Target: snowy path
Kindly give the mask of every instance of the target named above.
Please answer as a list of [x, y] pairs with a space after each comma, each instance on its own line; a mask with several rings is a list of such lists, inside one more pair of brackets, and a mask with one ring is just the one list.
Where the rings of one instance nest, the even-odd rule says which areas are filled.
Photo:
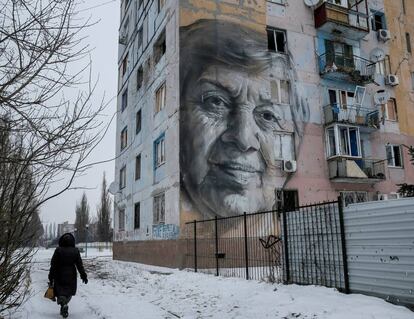
[[[393, 306], [380, 299], [358, 295], [345, 295], [328, 288], [308, 286], [307, 287], [274, 285], [232, 278], [219, 278], [212, 276], [131, 263], [112, 261], [108, 256], [84, 260], [90, 279], [88, 285], [78, 282], [78, 294], [72, 300], [69, 306], [70, 319], [136, 319], [212, 318], [229, 319], [234, 318], [317, 319], [414, 319], [414, 313], [402, 307]], [[57, 305], [42, 297], [46, 287], [48, 266], [51, 251], [40, 251], [32, 272], [32, 296], [19, 313], [12, 315], [12, 319], [37, 319], [60, 318]]]

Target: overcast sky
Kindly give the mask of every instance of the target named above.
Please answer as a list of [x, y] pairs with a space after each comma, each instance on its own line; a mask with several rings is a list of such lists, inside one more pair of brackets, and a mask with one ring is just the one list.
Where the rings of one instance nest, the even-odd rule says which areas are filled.
[[[108, 122], [116, 110], [117, 64], [118, 40], [119, 14], [120, 0], [82, 0], [80, 16], [84, 18], [91, 17], [91, 21], [98, 21], [97, 24], [87, 29], [85, 33], [87, 37], [83, 44], [88, 44], [93, 49], [91, 53], [92, 67], [92, 76], [94, 80], [99, 80], [95, 93], [94, 100], [98, 104], [105, 94], [105, 101], [112, 100], [106, 111], [106, 118]], [[83, 191], [85, 191], [90, 205], [90, 216], [96, 216], [96, 207], [99, 200], [103, 172], [106, 172], [108, 185], [114, 180], [114, 161], [111, 162], [94, 166], [83, 176], [77, 179], [74, 186], [89, 188], [85, 190], [78, 189], [69, 191], [46, 203], [42, 206], [40, 217], [43, 223], [49, 223], [53, 222], [60, 223], [67, 221], [73, 223], [75, 219], [75, 208], [76, 204], [81, 198]], [[115, 119], [114, 119], [105, 137], [99, 146], [93, 153], [88, 163], [113, 158], [115, 153]]]

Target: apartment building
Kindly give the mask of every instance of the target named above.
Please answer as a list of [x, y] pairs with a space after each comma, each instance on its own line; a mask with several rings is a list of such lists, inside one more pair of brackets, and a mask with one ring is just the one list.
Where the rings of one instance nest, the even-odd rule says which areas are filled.
[[220, 217], [336, 199], [341, 194], [345, 204], [399, 197], [397, 183], [414, 183], [414, 171], [405, 145], [414, 145], [413, 130], [409, 122], [414, 103], [411, 99], [414, 81], [410, 41], [412, 6], [399, 0], [275, 0], [271, 1], [213, 0], [123, 0], [121, 4], [121, 20], [119, 42], [119, 74], [116, 155], [116, 174], [114, 258], [171, 266], [182, 266], [185, 247], [185, 221]]

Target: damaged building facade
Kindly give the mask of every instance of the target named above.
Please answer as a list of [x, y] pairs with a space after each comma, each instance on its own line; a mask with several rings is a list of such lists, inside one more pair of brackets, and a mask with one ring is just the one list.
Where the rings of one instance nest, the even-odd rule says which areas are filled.
[[175, 267], [183, 266], [185, 257], [185, 223], [189, 221], [261, 211], [336, 199], [341, 194], [345, 204], [364, 201], [383, 200], [399, 197], [397, 184], [414, 182], [414, 173], [407, 147], [414, 144], [414, 126], [410, 125], [414, 108], [414, 72], [411, 43], [414, 4], [401, 0], [328, 0], [324, 1], [296, 0], [251, 1], [241, 0], [122, 0], [121, 5], [121, 23], [119, 33], [119, 76], [117, 117], [115, 201], [114, 258]]

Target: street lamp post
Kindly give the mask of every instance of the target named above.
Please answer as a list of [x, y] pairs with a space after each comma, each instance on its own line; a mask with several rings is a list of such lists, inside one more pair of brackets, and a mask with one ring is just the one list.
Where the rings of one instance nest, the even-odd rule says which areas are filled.
[[88, 234], [89, 224], [86, 224], [86, 235], [85, 250], [85, 259], [87, 256], [87, 248], [88, 238]]

